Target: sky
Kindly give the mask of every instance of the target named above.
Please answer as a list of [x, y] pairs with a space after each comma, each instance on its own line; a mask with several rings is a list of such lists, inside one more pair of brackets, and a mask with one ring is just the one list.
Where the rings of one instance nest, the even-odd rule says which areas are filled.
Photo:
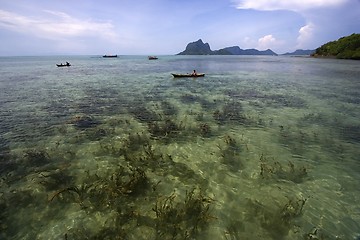
[[173, 55], [185, 50], [187, 44], [201, 39], [205, 43], [209, 43], [212, 50], [233, 46], [238, 46], [243, 49], [254, 48], [260, 50], [270, 49], [279, 54], [295, 51], [297, 49], [315, 49], [328, 42], [353, 33], [360, 33], [360, 0], [62, 0], [58, 1], [50, 0], [0, 0], [0, 56], [55, 55], [97, 55], [108, 54], [131, 55]]

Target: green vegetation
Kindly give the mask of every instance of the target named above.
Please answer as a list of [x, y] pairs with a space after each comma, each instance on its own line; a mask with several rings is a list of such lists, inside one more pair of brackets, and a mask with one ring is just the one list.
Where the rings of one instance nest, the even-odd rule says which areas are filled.
[[311, 56], [320, 57], [334, 57], [342, 59], [353, 59], [360, 60], [360, 34], [354, 34], [344, 37], [341, 38], [336, 41], [329, 42], [316, 49], [315, 53]]

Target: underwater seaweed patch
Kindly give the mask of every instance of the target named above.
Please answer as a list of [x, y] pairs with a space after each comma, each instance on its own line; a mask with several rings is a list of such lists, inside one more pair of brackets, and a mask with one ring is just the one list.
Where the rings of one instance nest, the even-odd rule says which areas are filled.
[[76, 103], [76, 107], [78, 111], [83, 113], [86, 114], [95, 114], [97, 115], [110, 114], [115, 110], [116, 112], [120, 112], [122, 110], [120, 105], [118, 105], [118, 103], [119, 99], [115, 98], [102, 98], [98, 96], [94, 96], [94, 97], [90, 96], [86, 96], [79, 101], [81, 102]]
[[149, 145], [150, 141], [150, 140], [146, 134], [142, 133], [137, 133], [135, 134], [128, 134], [128, 138], [124, 141], [124, 147], [125, 147], [127, 151], [135, 151], [140, 149], [141, 147]]
[[178, 109], [170, 103], [167, 101], [161, 101], [161, 107], [162, 111], [165, 116], [172, 116], [177, 114], [178, 113]]
[[261, 155], [260, 160], [260, 171], [259, 175], [261, 179], [265, 179], [284, 180], [291, 181], [295, 183], [300, 183], [304, 181], [308, 178], [308, 171], [306, 167], [305, 166], [297, 167], [290, 161], [288, 161], [288, 163], [287, 167], [284, 167], [280, 162], [276, 161], [269, 162], [267, 158], [263, 155]]
[[265, 97], [263, 99], [268, 106], [277, 107], [283, 107], [298, 108], [298, 109], [307, 107], [307, 104], [305, 100], [299, 97], [293, 95], [273, 94], [271, 95], [265, 95]]
[[148, 110], [146, 107], [137, 104], [137, 105], [131, 107], [130, 106], [128, 110], [134, 117], [134, 118], [141, 122], [146, 123], [151, 123], [155, 121], [159, 121], [160, 120], [160, 116], [156, 113], [153, 111]]
[[232, 99], [243, 100], [260, 99], [265, 97], [265, 95], [261, 92], [257, 90], [253, 89], [241, 90], [237, 90], [229, 89], [225, 91], [224, 94], [232, 98]]
[[95, 128], [86, 129], [85, 132], [86, 137], [91, 141], [98, 141], [105, 137], [107, 137], [112, 134], [114, 133], [114, 129], [112, 128], [99, 127], [95, 127]]
[[200, 101], [201, 97], [195, 95], [189, 94], [185, 94], [181, 96], [180, 99], [182, 103], [189, 104], [193, 103], [198, 102]]
[[294, 220], [302, 215], [305, 203], [306, 203], [307, 199], [299, 198], [288, 198], [288, 200], [283, 206], [276, 204], [271, 206], [267, 206], [263, 204], [256, 200], [248, 200], [247, 204], [246, 221], [252, 221], [259, 222], [262, 228], [266, 230], [273, 239], [284, 239], [286, 235], [288, 235], [289, 231], [296, 227]]
[[243, 108], [240, 102], [231, 101], [226, 103], [221, 110], [217, 110], [213, 113], [213, 117], [216, 122], [220, 125], [223, 125], [228, 122], [231, 122], [243, 124], [247, 123], [247, 119], [243, 113]]
[[198, 127], [201, 136], [204, 137], [209, 138], [207, 137], [211, 137], [212, 133], [212, 131], [210, 125], [206, 123], [200, 123], [199, 125], [199, 129]]
[[187, 191], [183, 202], [176, 201], [176, 197], [175, 192], [169, 196], [158, 199], [153, 210], [156, 215], [156, 227], [158, 235], [166, 239], [193, 239], [205, 229], [209, 223], [209, 221], [214, 219], [214, 217], [210, 215], [210, 206], [214, 200], [208, 197], [204, 196], [200, 190], [193, 189], [192, 191]]
[[[336, 236], [332, 237], [330, 237], [328, 233], [327, 235], [321, 228], [317, 227], [313, 227], [313, 229], [307, 233], [304, 234], [303, 237], [304, 240], [320, 240], [337, 239], [341, 239]], [[353, 238], [357, 240], [360, 239], [359, 237], [357, 238]]]
[[53, 99], [49, 100], [48, 104], [42, 109], [47, 112], [52, 118], [57, 118], [64, 119], [68, 118], [71, 114], [71, 107], [72, 101], [66, 98], [63, 98], [59, 99]]
[[340, 133], [340, 136], [344, 139], [353, 142], [359, 143], [360, 141], [360, 126], [358, 125], [343, 125], [338, 128]]
[[284, 145], [288, 147], [291, 151], [292, 152], [297, 155], [303, 155], [307, 150], [308, 145], [315, 144], [319, 144], [319, 140], [318, 135], [316, 132], [312, 131], [304, 131], [300, 129], [296, 128], [292, 126], [286, 126], [280, 125], [279, 128], [279, 143]]
[[63, 235], [65, 240], [76, 239], [81, 239], [102, 240], [120, 240], [127, 239], [127, 235], [125, 230], [120, 227], [113, 228], [109, 227], [104, 227], [106, 228], [103, 228], [99, 231], [95, 233], [91, 233], [91, 232], [85, 229], [72, 229]]
[[241, 91], [235, 90], [228, 90], [224, 93], [235, 100], [256, 100], [264, 102], [266, 105], [274, 107], [286, 107], [299, 108], [303, 108], [307, 107], [306, 101], [303, 99], [299, 97], [293, 95], [277, 94], [269, 94], [263, 93], [257, 90], [251, 89]]
[[64, 171], [60, 171], [58, 168], [56, 171], [50, 172], [43, 172], [39, 173], [39, 183], [44, 186], [47, 191], [52, 191], [58, 189], [60, 188], [58, 187], [64, 187], [70, 185], [75, 179], [74, 177], [68, 174]]
[[180, 124], [175, 123], [172, 119], [167, 119], [163, 121], [155, 121], [148, 124], [148, 129], [150, 133], [153, 138], [158, 139], [168, 140], [175, 136], [179, 135], [182, 129], [183, 131], [184, 127], [181, 122]]
[[29, 149], [25, 151], [23, 157], [26, 162], [33, 166], [42, 166], [47, 164], [50, 163], [50, 156], [47, 151], [40, 149]]
[[329, 120], [330, 118], [323, 113], [321, 112], [315, 112], [317, 113], [312, 112], [311, 113], [307, 113], [303, 115], [303, 116], [299, 121], [299, 125], [310, 124], [320, 124], [324, 125], [329, 124]]
[[[19, 211], [25, 212], [29, 209], [34, 208], [34, 200], [37, 196], [33, 191], [29, 190], [13, 189], [14, 190], [1, 192], [0, 203], [0, 239], [9, 239], [14, 238], [15, 234], [24, 230], [24, 226], [32, 224], [34, 223], [28, 218], [23, 216], [19, 217], [16, 213]], [[34, 233], [26, 233], [29, 238], [35, 235]], [[35, 237], [32, 238], [35, 239]]]
[[150, 171], [158, 176], [172, 177], [176, 177], [182, 182], [186, 184], [191, 184], [206, 185], [207, 180], [203, 178], [199, 175], [190, 167], [186, 164], [181, 162], [175, 162], [171, 154], [165, 154], [157, 150], [154, 146], [149, 144], [144, 146], [142, 151], [132, 152], [127, 152], [124, 156], [126, 163], [134, 167], [138, 167]]
[[[72, 185], [58, 190], [49, 196], [49, 202], [76, 203], [88, 214], [93, 214], [94, 211], [110, 211], [115, 215], [106, 221], [106, 223], [97, 230], [85, 228], [73, 228], [64, 233], [64, 237], [71, 238], [81, 238], [85, 236], [95, 239], [125, 239], [129, 235], [139, 234], [137, 229], [145, 229], [152, 234], [151, 239], [157, 239], [160, 237], [179, 237], [183, 239], [196, 236], [206, 229], [210, 220], [215, 219], [210, 214], [210, 206], [214, 200], [205, 196], [201, 190], [195, 188], [187, 192], [182, 200], [177, 201], [175, 194], [165, 197], [157, 197], [156, 190], [157, 184], [152, 186], [150, 180], [144, 171], [138, 167], [126, 167], [118, 166], [115, 170], [111, 171], [103, 177], [96, 174], [91, 174], [87, 171], [87, 176], [80, 185]], [[154, 204], [153, 210], [155, 215], [143, 211], [137, 204], [145, 200]]]
[[89, 115], [78, 115], [74, 117], [68, 122], [74, 125], [74, 127], [81, 130], [94, 127], [100, 124], [100, 121], [97, 120], [93, 117]]
[[237, 144], [235, 139], [231, 137], [228, 135], [224, 136], [225, 147], [222, 147], [218, 146], [220, 150], [220, 154], [222, 159], [222, 163], [229, 167], [229, 170], [233, 172], [239, 171], [239, 170], [243, 169], [244, 165], [240, 158], [240, 154], [241, 150], [240, 145]]
[[226, 240], [238, 240], [242, 239], [242, 237], [240, 233], [244, 231], [244, 224], [243, 222], [239, 220], [236, 220], [227, 225], [225, 232], [225, 236]]
[[142, 133], [129, 133], [126, 138], [121, 139], [117, 141], [113, 140], [114, 139], [101, 141], [98, 143], [100, 144], [99, 149], [96, 153], [98, 155], [109, 155], [117, 157], [128, 155], [130, 155], [134, 152], [141, 150], [142, 150], [143, 146], [146, 146], [150, 144], [150, 140], [148, 136], [146, 134]]
[[208, 110], [213, 109], [216, 105], [215, 101], [210, 101], [201, 96], [199, 96], [191, 94], [185, 94], [180, 97], [180, 101], [185, 104], [188, 104], [199, 103], [203, 109]]
[[[17, 164], [13, 161], [12, 160], [13, 157], [10, 151], [10, 147], [7, 144], [7, 140], [5, 143], [5, 141], [0, 135], [0, 175], [4, 173], [6, 173], [15, 170], [17, 166]], [[4, 140], [4, 143], [1, 141]]]
[[144, 193], [150, 189], [150, 182], [145, 172], [139, 168], [126, 168], [119, 165], [113, 172], [108, 174], [108, 177], [101, 177], [96, 174], [92, 175], [88, 174], [86, 179], [80, 185], [73, 184], [69, 184], [69, 186], [59, 189], [49, 197], [49, 201], [51, 202], [57, 199], [64, 202], [77, 203], [84, 209], [89, 210], [99, 210], [111, 207], [115, 207], [119, 204], [126, 204], [126, 202], [130, 201], [129, 197], [136, 197]]

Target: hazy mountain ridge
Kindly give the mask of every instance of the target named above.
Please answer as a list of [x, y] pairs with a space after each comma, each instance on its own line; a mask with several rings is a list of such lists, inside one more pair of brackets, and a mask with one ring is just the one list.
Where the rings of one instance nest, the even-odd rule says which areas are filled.
[[298, 49], [293, 52], [288, 52], [284, 54], [281, 55], [310, 55], [316, 52], [314, 51], [316, 50], [309, 50], [311, 49], [306, 50], [300, 49]]

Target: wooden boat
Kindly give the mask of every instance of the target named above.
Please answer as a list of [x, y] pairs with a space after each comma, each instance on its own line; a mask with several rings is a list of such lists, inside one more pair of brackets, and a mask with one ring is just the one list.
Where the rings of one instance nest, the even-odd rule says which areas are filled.
[[119, 56], [115, 55], [103, 55], [103, 58], [116, 58]]
[[70, 64], [64, 64], [60, 63], [62, 64], [57, 64], [56, 63], [57, 67], [68, 67], [72, 65]]
[[148, 56], [148, 59], [151, 60], [157, 60], [159, 58], [155, 56]]
[[172, 74], [174, 78], [189, 77], [204, 77], [205, 75], [205, 73], [198, 73], [195, 75], [190, 73], [184, 74], [178, 74], [172, 73]]

